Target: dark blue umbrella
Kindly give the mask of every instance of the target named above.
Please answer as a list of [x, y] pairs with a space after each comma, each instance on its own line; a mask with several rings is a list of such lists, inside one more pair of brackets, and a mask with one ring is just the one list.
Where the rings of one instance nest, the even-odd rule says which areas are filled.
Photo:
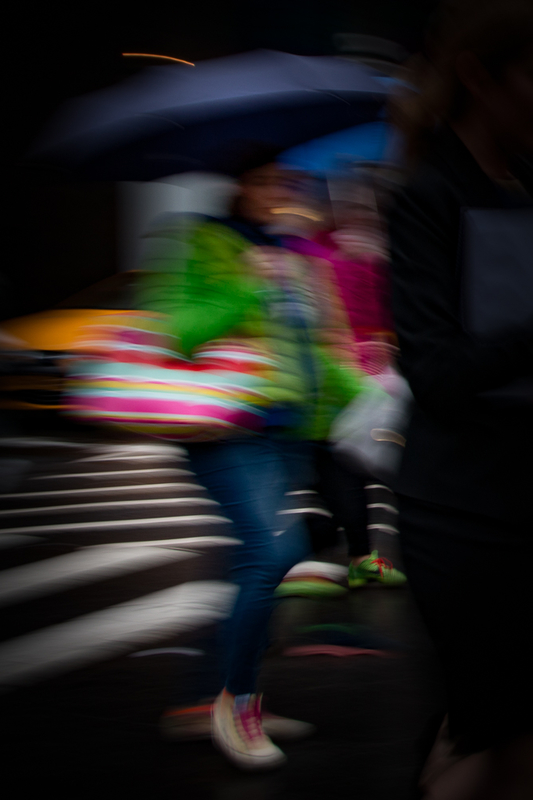
[[342, 170], [346, 165], [365, 162], [380, 163], [395, 165], [401, 162], [401, 141], [399, 133], [387, 122], [377, 121], [364, 124], [328, 135], [299, 145], [284, 152], [278, 160], [288, 166], [314, 173], [326, 173], [331, 174]]
[[373, 71], [352, 61], [333, 57], [306, 57], [271, 51], [256, 51], [199, 63], [195, 66], [177, 65], [150, 68], [129, 80], [71, 102], [54, 121], [30, 154], [33, 160], [46, 161], [71, 171], [74, 175], [106, 180], [151, 180], [185, 171], [206, 170], [233, 173], [232, 154], [239, 141], [259, 141], [284, 149], [329, 133], [377, 119], [391, 89]]

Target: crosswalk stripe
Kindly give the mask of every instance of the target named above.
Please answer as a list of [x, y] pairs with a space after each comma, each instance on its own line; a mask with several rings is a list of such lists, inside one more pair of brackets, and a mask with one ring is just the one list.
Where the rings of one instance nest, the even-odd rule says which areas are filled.
[[40, 537], [25, 535], [9, 535], [3, 536], [0, 536], [0, 549], [8, 549], [36, 543], [36, 542], [41, 541]]
[[93, 445], [85, 443], [75, 443], [64, 440], [51, 440], [42, 438], [16, 437], [7, 437], [1, 439], [1, 444], [2, 448], [39, 448], [54, 447], [66, 449], [87, 449]]
[[80, 463], [101, 462], [114, 461], [118, 462], [141, 461], [181, 461], [186, 460], [184, 456], [167, 453], [163, 454], [159, 453], [133, 454], [129, 455], [130, 454], [110, 454], [90, 456], [73, 460], [69, 463]]
[[390, 504], [384, 503], [372, 503], [367, 505], [367, 508], [382, 508], [387, 510], [395, 514], [399, 513], [397, 508], [394, 506]]
[[82, 473], [72, 472], [57, 474], [32, 476], [31, 480], [47, 480], [58, 479], [81, 478], [100, 478], [114, 476], [132, 476], [153, 474], [166, 475], [192, 475], [192, 471], [176, 468], [149, 468], [145, 469], [121, 470], [94, 472], [86, 472]]
[[33, 534], [67, 531], [71, 532], [97, 530], [107, 530], [123, 528], [146, 527], [208, 523], [227, 523], [231, 521], [223, 516], [215, 515], [186, 515], [180, 516], [115, 520], [86, 522], [78, 522], [9, 528], [0, 533], [0, 537], [6, 534], [17, 534], [28, 533]]
[[279, 515], [289, 515], [294, 514], [313, 513], [319, 515], [325, 516], [330, 518], [334, 517], [332, 513], [322, 508], [311, 507], [309, 508], [303, 508], [289, 509], [281, 510], [276, 513]]
[[119, 444], [120, 443], [105, 443], [93, 444], [90, 449], [93, 453], [94, 457], [107, 457], [112, 458], [113, 456], [127, 454], [159, 454], [166, 455], [170, 453], [182, 457], [186, 455], [186, 450], [182, 447], [176, 444], [152, 442], [148, 442]]
[[14, 509], [0, 510], [0, 517], [4, 517], [20, 515], [24, 516], [40, 514], [47, 514], [68, 511], [74, 513], [84, 511], [127, 508], [134, 508], [140, 506], [146, 507], [173, 505], [181, 505], [185, 504], [194, 505], [219, 505], [215, 501], [208, 498], [196, 497], [170, 497], [168, 498], [153, 498], [130, 500], [119, 500], [50, 506], [33, 507]]
[[7, 641], [0, 646], [0, 682], [6, 689], [27, 684], [96, 662], [125, 654], [132, 650], [160, 641], [170, 636], [226, 618], [230, 612], [237, 590], [232, 584], [216, 581], [197, 581], [179, 585], [151, 594]]
[[181, 648], [177, 647], [170, 647], [166, 648], [158, 648], [140, 651], [130, 654], [130, 657], [144, 657], [158, 655], [165, 655], [169, 654], [178, 655], [184, 655], [193, 657], [196, 656], [204, 656], [205, 651], [195, 648], [189, 648], [185, 647]]
[[90, 546], [91, 550], [98, 548], [127, 548], [150, 547], [152, 546], [186, 548], [191, 546], [196, 549], [205, 547], [244, 544], [241, 540], [232, 537], [211, 535], [175, 538], [171, 539], [149, 540], [125, 542], [116, 542]]
[[23, 602], [55, 592], [63, 591], [100, 580], [177, 561], [197, 557], [195, 553], [158, 547], [130, 548], [119, 549], [87, 548], [79, 551], [6, 570], [2, 574], [0, 589], [0, 606]]
[[114, 486], [81, 488], [77, 489], [67, 489], [32, 492], [0, 494], [0, 501], [4, 500], [19, 499], [48, 498], [65, 496], [71, 497], [105, 493], [135, 492], [137, 493], [146, 491], [165, 490], [176, 489], [174, 490], [195, 489], [200, 488], [198, 484], [186, 483], [164, 482], [166, 483], [140, 484], [133, 484]]
[[375, 524], [371, 524], [367, 526], [367, 530], [379, 530], [394, 534], [400, 533], [396, 527], [386, 524], [376, 523]]

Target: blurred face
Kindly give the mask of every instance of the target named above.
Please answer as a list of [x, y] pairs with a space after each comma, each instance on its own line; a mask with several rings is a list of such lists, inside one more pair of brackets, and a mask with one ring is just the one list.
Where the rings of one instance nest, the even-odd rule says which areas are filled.
[[299, 180], [275, 164], [270, 164], [248, 172], [240, 180], [240, 212], [242, 216], [261, 225], [266, 225], [275, 221], [276, 215], [272, 212], [276, 209], [294, 206], [298, 201], [301, 191], [301, 184]]

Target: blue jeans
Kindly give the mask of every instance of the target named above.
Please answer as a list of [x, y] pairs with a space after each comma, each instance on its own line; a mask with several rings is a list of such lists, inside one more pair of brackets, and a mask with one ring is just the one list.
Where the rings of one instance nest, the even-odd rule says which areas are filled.
[[[223, 627], [220, 687], [225, 686], [231, 694], [255, 693], [260, 659], [267, 642], [268, 623], [274, 606], [274, 591], [290, 568], [309, 555], [310, 549], [306, 529], [299, 515], [279, 516], [277, 512], [284, 506], [285, 492], [309, 484], [312, 457], [310, 448], [303, 443], [287, 441], [272, 435], [217, 443], [195, 444], [188, 446], [191, 465], [199, 480], [221, 506], [223, 512], [233, 523], [235, 536], [244, 544], [234, 547], [229, 579], [239, 586], [239, 591], [231, 617]], [[212, 694], [213, 681], [206, 676], [206, 690], [197, 689], [197, 694], [205, 696]], [[206, 658], [213, 660], [209, 651]]]

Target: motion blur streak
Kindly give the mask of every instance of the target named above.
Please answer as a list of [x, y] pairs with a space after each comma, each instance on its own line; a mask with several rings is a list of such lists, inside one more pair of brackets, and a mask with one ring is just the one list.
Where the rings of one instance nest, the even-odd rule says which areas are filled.
[[153, 641], [223, 619], [229, 614], [237, 589], [232, 585], [217, 581], [197, 581], [163, 590], [131, 601], [20, 637], [0, 646], [0, 681], [6, 688], [30, 683], [38, 679], [126, 653], [137, 645], [148, 644]]
[[192, 66], [195, 66], [195, 64], [182, 59], [180, 59], [168, 56], [152, 54], [140, 53], [122, 53], [123, 56], [128, 57], [142, 57], [162, 59], [173, 61], [185, 64]]
[[154, 547], [137, 549], [126, 548], [124, 552], [115, 548], [111, 551], [106, 548], [91, 548], [59, 557], [46, 559], [42, 562], [16, 567], [3, 573], [0, 591], [0, 606], [15, 602], [20, 602], [38, 596], [79, 586], [84, 583], [102, 579], [171, 562], [194, 557], [194, 554], [161, 548]]

